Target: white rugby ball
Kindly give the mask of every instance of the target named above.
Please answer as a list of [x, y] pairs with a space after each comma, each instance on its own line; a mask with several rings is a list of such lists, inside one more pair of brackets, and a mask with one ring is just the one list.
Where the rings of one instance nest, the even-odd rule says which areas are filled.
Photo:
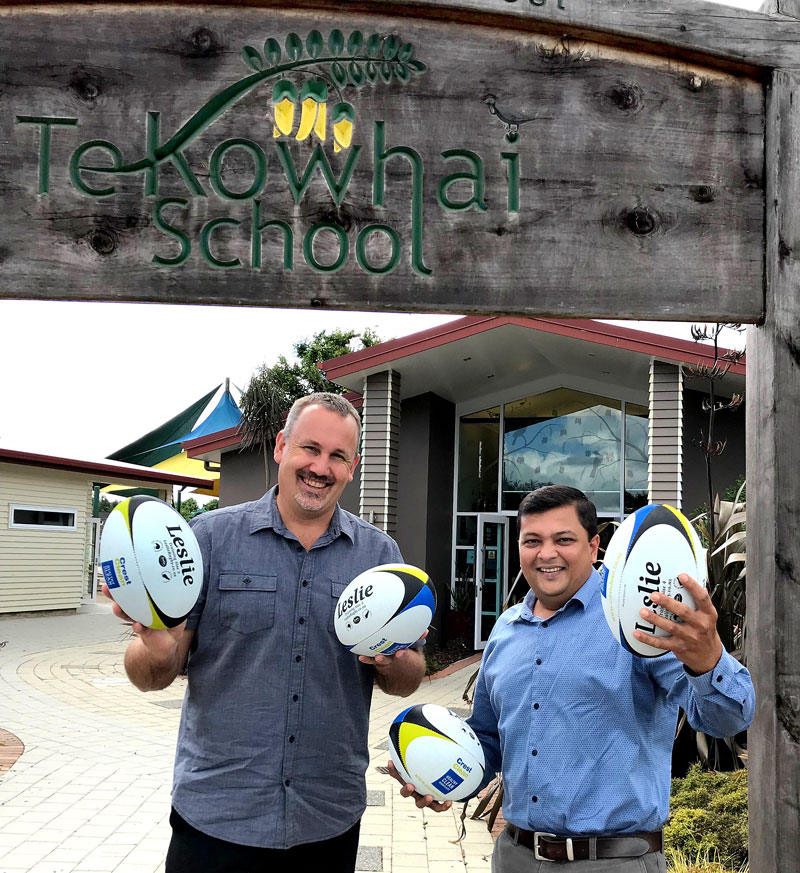
[[165, 502], [150, 496], [138, 495], [118, 503], [106, 519], [100, 540], [99, 559], [105, 581], [113, 598], [130, 618], [148, 627], [161, 629], [173, 627], [181, 623], [193, 608], [202, 589], [203, 565], [199, 545], [188, 524], [179, 513]]
[[362, 573], [350, 582], [339, 597], [335, 610], [334, 627], [339, 641], [355, 654], [373, 656], [380, 654], [389, 655], [416, 642], [430, 625], [436, 606], [436, 597], [434, 585], [425, 571], [411, 565], [399, 564], [386, 564], [374, 567]]
[[392, 761], [402, 777], [422, 795], [430, 794], [438, 801], [457, 801], [471, 796], [479, 787], [484, 777], [485, 759], [481, 744], [467, 723], [447, 708], [433, 704], [419, 704], [403, 710], [394, 720], [389, 729], [389, 749]]
[[686, 573], [704, 587], [707, 583], [706, 552], [691, 524], [683, 514], [669, 505], [654, 504], [641, 508], [626, 518], [613, 535], [606, 550], [600, 571], [602, 603], [608, 625], [616, 639], [633, 654], [644, 657], [658, 657], [667, 653], [632, 636], [635, 630], [656, 637], [668, 636], [667, 632], [643, 619], [638, 612], [645, 607], [670, 620], [680, 621], [663, 607], [656, 607], [650, 598], [653, 593], [660, 592], [695, 609], [694, 599], [678, 580], [678, 574]]

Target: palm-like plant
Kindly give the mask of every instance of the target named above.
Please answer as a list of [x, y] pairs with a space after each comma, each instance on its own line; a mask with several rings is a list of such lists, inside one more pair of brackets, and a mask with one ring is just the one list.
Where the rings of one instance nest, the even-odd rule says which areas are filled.
[[251, 450], [260, 448], [263, 452], [266, 486], [270, 487], [269, 451], [283, 425], [283, 420], [291, 405], [291, 400], [277, 378], [273, 369], [264, 365], [252, 377], [240, 400], [242, 419], [239, 426], [242, 450]]

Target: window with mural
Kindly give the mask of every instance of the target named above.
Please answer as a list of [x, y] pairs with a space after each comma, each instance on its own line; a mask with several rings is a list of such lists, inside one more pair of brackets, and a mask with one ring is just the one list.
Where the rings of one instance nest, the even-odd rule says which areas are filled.
[[631, 403], [625, 403], [625, 475], [624, 498], [624, 514], [628, 515], [648, 503], [648, 453], [649, 431], [649, 411], [647, 407]]
[[560, 388], [543, 394], [531, 396], [505, 405], [503, 444], [503, 509], [517, 509], [522, 497], [533, 489], [550, 484], [565, 484], [581, 489], [594, 503], [600, 513], [619, 513], [621, 506], [622, 411], [621, 402], [565, 388]]
[[[568, 388], [560, 388], [464, 416], [460, 423], [458, 513], [516, 511], [523, 496], [533, 489], [549, 484], [568, 484], [585, 492], [603, 515], [620, 517], [647, 503], [649, 418], [647, 406], [591, 394]], [[502, 464], [502, 483], [498, 501], [498, 464]]]

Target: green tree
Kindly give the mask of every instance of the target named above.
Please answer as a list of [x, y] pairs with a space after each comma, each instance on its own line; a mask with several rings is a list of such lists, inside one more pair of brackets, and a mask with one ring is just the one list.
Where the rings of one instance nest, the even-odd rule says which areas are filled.
[[382, 340], [370, 327], [360, 333], [353, 330], [320, 331], [311, 338], [298, 341], [293, 347], [298, 361], [292, 364], [282, 354], [271, 367], [264, 364], [255, 372], [241, 396], [240, 405], [243, 417], [240, 429], [243, 450], [260, 448], [263, 452], [267, 487], [269, 487], [269, 453], [286, 415], [296, 399], [313, 392], [344, 393], [345, 389], [327, 380], [317, 364], [323, 361], [378, 344]]
[[180, 513], [183, 518], [188, 521], [200, 508], [195, 498], [189, 497], [181, 501], [180, 509]]
[[100, 517], [106, 517], [120, 501], [118, 500], [110, 500], [105, 495], [101, 495], [99, 501], [99, 511]]
[[215, 510], [219, 507], [219, 502], [218, 498], [214, 498], [207, 502], [203, 507], [203, 511], [208, 512]]

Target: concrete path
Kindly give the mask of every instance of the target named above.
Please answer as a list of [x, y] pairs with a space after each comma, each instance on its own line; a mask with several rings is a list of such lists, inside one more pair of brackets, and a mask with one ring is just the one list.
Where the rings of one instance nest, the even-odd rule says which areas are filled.
[[[168, 689], [143, 695], [128, 683], [121, 665], [128, 634], [106, 605], [91, 605], [76, 615], [0, 619], [0, 727], [14, 734], [25, 746], [23, 754], [0, 778], [0, 873], [161, 873], [170, 833], [168, 819], [172, 764], [185, 680], [179, 679]], [[467, 821], [467, 837], [457, 846], [461, 804], [442, 815], [421, 811], [397, 793], [398, 784], [375, 769], [387, 761], [387, 725], [404, 706], [425, 701], [462, 709], [461, 693], [473, 666], [444, 677], [425, 681], [414, 696], [403, 700], [375, 692], [370, 727], [371, 762], [367, 777], [369, 806], [362, 823], [358, 870], [396, 873], [482, 873], [489, 870], [492, 840], [483, 823]]]

